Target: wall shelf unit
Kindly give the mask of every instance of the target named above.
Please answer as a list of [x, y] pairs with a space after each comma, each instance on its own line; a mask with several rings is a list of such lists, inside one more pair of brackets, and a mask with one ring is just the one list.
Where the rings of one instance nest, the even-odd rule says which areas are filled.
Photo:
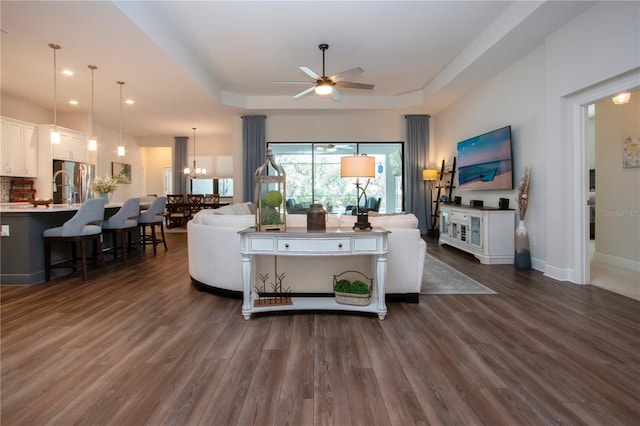
[[448, 192], [447, 197], [447, 202], [451, 202], [453, 190], [455, 187], [453, 184], [455, 175], [456, 165], [456, 157], [453, 157], [453, 161], [451, 165], [447, 166], [444, 159], [442, 161], [439, 173], [438, 183], [435, 189], [437, 189], [436, 196], [432, 202], [434, 206], [431, 216], [432, 220], [432, 229], [436, 238], [438, 238], [439, 233], [438, 231], [439, 207], [441, 203], [440, 199], [442, 195], [444, 195], [443, 191]]

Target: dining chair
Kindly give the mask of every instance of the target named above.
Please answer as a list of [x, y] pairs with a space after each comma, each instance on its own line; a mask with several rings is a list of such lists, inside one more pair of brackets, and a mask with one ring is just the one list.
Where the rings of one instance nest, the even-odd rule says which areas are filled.
[[202, 194], [188, 194], [187, 197], [191, 216], [195, 215], [198, 212], [204, 208], [203, 204], [204, 202], [204, 195]]
[[[166, 252], [167, 248], [164, 232], [164, 215], [167, 199], [166, 197], [158, 197], [153, 202], [149, 208], [145, 211], [141, 212], [138, 218], [138, 224], [141, 229], [141, 240], [144, 250], [149, 242], [153, 246], [154, 256], [156, 253], [156, 245], [162, 242]], [[156, 227], [160, 227], [161, 239], [157, 239]], [[150, 230], [150, 236], [145, 235], [148, 227]]]
[[191, 215], [189, 207], [185, 202], [184, 194], [168, 194], [166, 197], [166, 222], [167, 228], [170, 228], [184, 225], [190, 219]]
[[116, 214], [103, 222], [102, 226], [103, 234], [112, 236], [112, 245], [111, 250], [113, 251], [114, 259], [117, 258], [117, 251], [122, 250], [122, 263], [126, 266], [127, 252], [133, 243], [140, 258], [140, 253], [138, 250], [138, 241], [137, 237], [138, 223], [138, 217], [140, 214], [140, 198], [135, 197], [126, 200]]
[[205, 194], [204, 197], [203, 202], [206, 203], [213, 204], [217, 204], [221, 201], [220, 200], [219, 194]]
[[[45, 248], [45, 281], [51, 281], [51, 270], [55, 268], [72, 268], [75, 273], [77, 269], [76, 260], [80, 260], [84, 280], [88, 280], [87, 263], [87, 241], [93, 241], [93, 259], [96, 264], [103, 264], [101, 239], [102, 229], [101, 225], [104, 218], [105, 200], [101, 198], [87, 199], [74, 215], [61, 226], [47, 229], [43, 233]], [[71, 259], [53, 263], [51, 257], [53, 243], [71, 243]], [[80, 250], [79, 257], [77, 252], [78, 246]]]

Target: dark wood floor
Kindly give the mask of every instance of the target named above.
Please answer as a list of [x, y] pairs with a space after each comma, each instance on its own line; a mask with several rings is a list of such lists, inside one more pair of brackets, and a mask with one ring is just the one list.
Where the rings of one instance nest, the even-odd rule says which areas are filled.
[[519, 272], [511, 266], [483, 266], [467, 254], [429, 242], [429, 252], [499, 293], [495, 295], [454, 295], [422, 296], [419, 304], [390, 303], [384, 322], [369, 314], [309, 313], [270, 314], [242, 320], [241, 301], [198, 292], [191, 286], [187, 268], [186, 234], [167, 234], [169, 250], [154, 257], [149, 248], [143, 259], [126, 268], [115, 262], [104, 272], [93, 272], [86, 283], [79, 276], [32, 287], [1, 287], [1, 425], [145, 425], [274, 425], [368, 425], [455, 424], [520, 425], [575, 424], [598, 425], [640, 425], [640, 303], [598, 288], [555, 282], [535, 271]]

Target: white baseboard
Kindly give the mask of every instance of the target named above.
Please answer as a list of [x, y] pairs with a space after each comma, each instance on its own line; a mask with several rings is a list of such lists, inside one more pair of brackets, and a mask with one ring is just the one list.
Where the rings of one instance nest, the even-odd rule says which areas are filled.
[[607, 265], [615, 267], [629, 270], [635, 272], [640, 272], [640, 262], [632, 260], [609, 255], [597, 252], [595, 252], [593, 256], [593, 261], [599, 262]]
[[563, 268], [559, 268], [546, 264], [544, 270], [544, 275], [559, 281], [566, 281], [575, 282], [575, 272], [573, 269]]

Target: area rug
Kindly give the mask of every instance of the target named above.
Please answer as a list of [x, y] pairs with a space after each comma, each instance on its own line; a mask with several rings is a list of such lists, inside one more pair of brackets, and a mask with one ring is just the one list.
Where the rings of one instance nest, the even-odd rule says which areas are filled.
[[497, 294], [492, 290], [446, 264], [426, 253], [424, 270], [422, 283], [421, 294]]

